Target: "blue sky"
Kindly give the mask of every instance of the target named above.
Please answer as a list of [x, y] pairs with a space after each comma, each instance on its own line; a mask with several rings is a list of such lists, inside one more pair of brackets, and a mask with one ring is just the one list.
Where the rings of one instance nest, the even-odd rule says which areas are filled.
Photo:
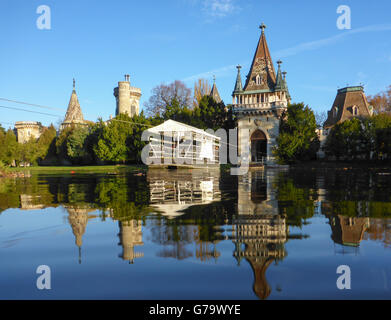
[[[198, 77], [208, 78], [211, 82], [214, 73], [219, 91], [225, 103], [230, 103], [236, 76], [236, 65], [241, 63], [243, 81], [248, 71], [260, 34], [259, 26], [262, 21], [267, 25], [266, 34], [274, 65], [280, 57], [286, 70], [289, 89], [294, 102], [304, 102], [316, 111], [328, 110], [333, 102], [338, 87], [363, 83], [367, 94], [373, 94], [383, 90], [391, 83], [391, 0], [368, 1], [330, 0], [326, 1], [286, 0], [274, 1], [254, 0], [146, 0], [142, 1], [42, 0], [1, 0], [0, 5], [0, 97], [48, 106], [59, 109], [48, 110], [1, 101], [0, 105], [15, 107], [64, 116], [72, 89], [72, 77], [76, 78], [77, 91], [84, 116], [87, 120], [106, 119], [115, 112], [115, 101], [113, 89], [126, 73], [130, 73], [132, 85], [142, 89], [141, 105], [149, 98], [152, 88], [161, 83], [182, 80], [191, 88]], [[46, 125], [59, 122], [57, 117], [0, 108], [0, 121], [4, 127], [9, 127], [16, 121], [39, 120]], [[48, 5], [51, 10], [51, 30], [39, 30], [36, 26], [36, 21], [39, 16], [36, 12], [38, 5]], [[339, 30], [336, 25], [339, 5], [348, 5], [351, 9], [351, 30]]]

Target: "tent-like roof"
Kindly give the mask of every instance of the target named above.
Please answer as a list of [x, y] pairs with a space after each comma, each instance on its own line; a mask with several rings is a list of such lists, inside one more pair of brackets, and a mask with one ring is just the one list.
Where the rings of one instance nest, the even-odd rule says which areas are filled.
[[161, 124], [152, 128], [148, 129], [147, 131], [154, 133], [167, 132], [192, 132], [197, 133], [201, 135], [220, 140], [221, 139], [217, 136], [210, 134], [203, 130], [186, 124], [169, 119]]

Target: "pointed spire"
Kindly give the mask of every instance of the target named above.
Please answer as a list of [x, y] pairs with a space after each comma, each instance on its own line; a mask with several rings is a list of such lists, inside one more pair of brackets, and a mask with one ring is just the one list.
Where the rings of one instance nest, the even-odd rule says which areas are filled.
[[288, 101], [288, 103], [291, 99], [291, 98], [288, 88], [287, 84], [286, 77], [287, 72], [285, 70], [283, 73], [282, 71], [283, 77], [283, 88], [285, 91], [287, 95]]
[[242, 68], [239, 64], [236, 68], [238, 69], [238, 70], [235, 86], [233, 94], [234, 92], [234, 94], [239, 93], [243, 91], [240, 70]]
[[213, 84], [210, 94], [211, 98], [212, 96], [216, 102], [220, 103], [222, 101], [219, 94], [217, 87], [215, 82], [216, 78], [217, 77], [213, 76]]
[[67, 114], [66, 112], [64, 123], [69, 123], [73, 122], [77, 123], [78, 122], [84, 122], [84, 118], [81, 109], [76, 92], [75, 87], [75, 79], [73, 79], [73, 89], [70, 100], [68, 105]]
[[276, 83], [276, 76], [271, 57], [266, 40], [265, 31], [266, 26], [263, 22], [259, 27], [262, 31], [254, 56], [246, 81], [244, 91], [263, 90], [269, 90], [270, 92], [274, 91], [274, 87]]
[[281, 67], [282, 61], [280, 60], [277, 61], [278, 67], [277, 76], [275, 88], [276, 91], [280, 91], [284, 90], [284, 82], [281, 71]]

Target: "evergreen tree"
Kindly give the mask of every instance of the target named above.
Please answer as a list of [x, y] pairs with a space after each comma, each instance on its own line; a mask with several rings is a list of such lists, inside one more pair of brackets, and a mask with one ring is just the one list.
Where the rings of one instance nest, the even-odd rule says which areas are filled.
[[129, 151], [130, 153], [129, 145], [133, 132], [132, 119], [126, 114], [120, 114], [103, 126], [98, 136], [97, 142], [94, 146], [93, 149], [97, 158], [104, 162], [117, 163], [124, 163], [129, 160]]
[[317, 126], [314, 113], [310, 108], [302, 103], [290, 104], [287, 109], [287, 114], [283, 115], [280, 127], [280, 133], [277, 139], [277, 146], [274, 152], [280, 162], [285, 163], [294, 162], [300, 160], [308, 160], [316, 158], [316, 153], [319, 148], [319, 140], [316, 131]]

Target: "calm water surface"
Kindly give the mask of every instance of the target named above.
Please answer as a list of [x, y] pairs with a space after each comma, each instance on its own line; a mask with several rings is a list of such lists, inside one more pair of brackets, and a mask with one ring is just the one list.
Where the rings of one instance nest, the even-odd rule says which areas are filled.
[[[142, 176], [126, 170], [101, 174], [75, 173], [64, 174], [34, 173], [30, 179], [0, 179], [0, 299], [364, 299], [391, 299], [391, 173], [378, 169], [292, 169], [286, 170], [250, 171], [247, 175], [238, 177], [217, 171], [183, 170], [172, 171], [152, 170]], [[48, 265], [51, 269], [51, 290], [39, 291], [36, 286], [38, 265]], [[338, 290], [336, 269], [340, 265], [348, 265], [351, 269], [351, 290]]]

